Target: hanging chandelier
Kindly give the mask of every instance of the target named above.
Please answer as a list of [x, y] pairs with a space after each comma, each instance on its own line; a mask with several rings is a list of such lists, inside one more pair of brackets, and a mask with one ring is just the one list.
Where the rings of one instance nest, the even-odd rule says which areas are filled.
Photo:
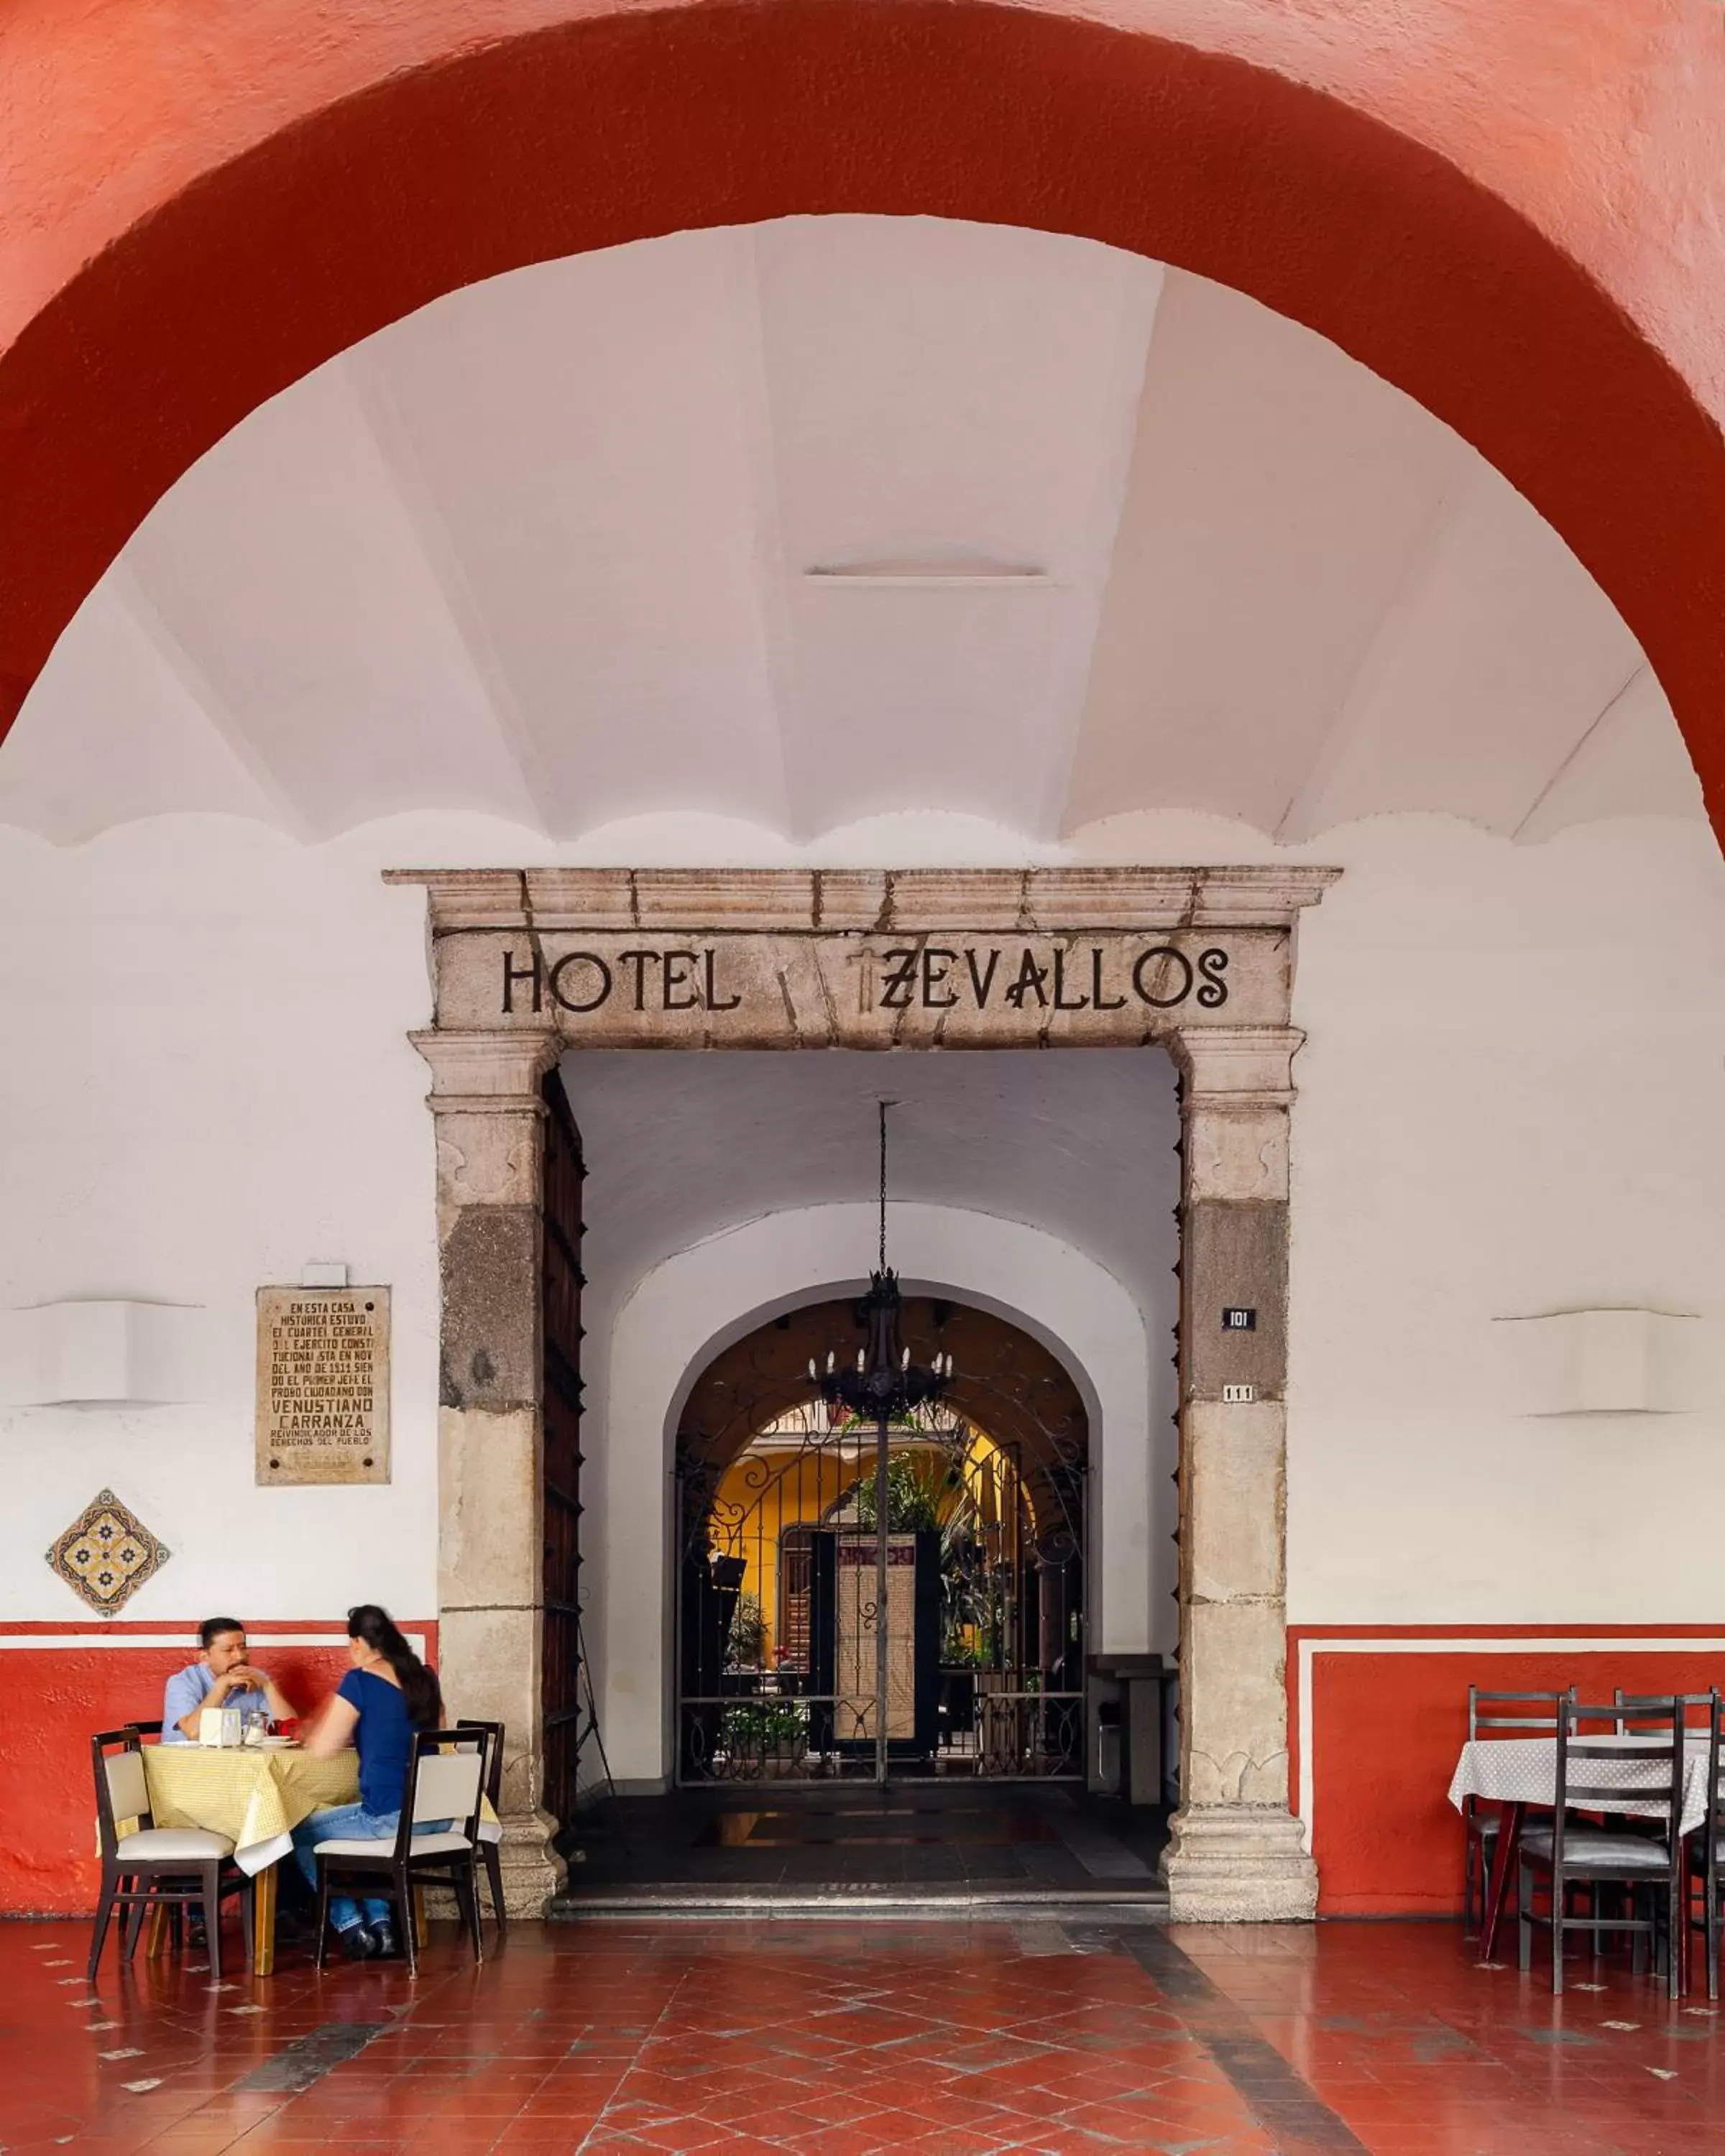
[[888, 1424], [903, 1420], [913, 1409], [938, 1399], [952, 1379], [953, 1364], [951, 1353], [937, 1353], [929, 1366], [915, 1365], [901, 1335], [901, 1301], [896, 1274], [887, 1264], [887, 1109], [895, 1103], [883, 1099], [879, 1104], [879, 1255], [862, 1306], [867, 1326], [867, 1343], [857, 1351], [854, 1363], [841, 1363], [834, 1352], [829, 1352], [824, 1373], [811, 1357], [807, 1373], [830, 1407], [842, 1407], [853, 1415], [874, 1421], [883, 1433]]

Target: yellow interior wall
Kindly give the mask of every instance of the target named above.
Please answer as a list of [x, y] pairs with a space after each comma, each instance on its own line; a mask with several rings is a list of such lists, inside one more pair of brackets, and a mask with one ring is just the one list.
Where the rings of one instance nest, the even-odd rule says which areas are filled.
[[[742, 1557], [746, 1563], [741, 1592], [755, 1596], [762, 1611], [768, 1666], [779, 1640], [778, 1624], [778, 1553], [782, 1534], [789, 1527], [815, 1524], [860, 1481], [868, 1480], [875, 1467], [872, 1443], [866, 1443], [860, 1457], [841, 1456], [833, 1444], [794, 1455], [745, 1452], [727, 1469], [718, 1486], [711, 1525], [713, 1553]], [[965, 1462], [965, 1477], [974, 1491], [983, 1477], [993, 1477], [997, 1517], [1009, 1517], [1014, 1501], [1014, 1475], [1009, 1461], [992, 1440], [980, 1430], [973, 1431]], [[897, 1445], [893, 1456], [939, 1449]], [[726, 1523], [741, 1516], [734, 1529]]]

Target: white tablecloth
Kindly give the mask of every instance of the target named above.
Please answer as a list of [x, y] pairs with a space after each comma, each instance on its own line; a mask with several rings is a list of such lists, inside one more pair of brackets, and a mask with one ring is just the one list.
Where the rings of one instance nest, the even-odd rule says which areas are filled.
[[[1449, 1800], [1460, 1810], [1468, 1797], [1553, 1807], [1556, 1801], [1558, 1743], [1554, 1736], [1476, 1740], [1464, 1744], [1449, 1791]], [[1615, 1757], [1589, 1757], [1575, 1762], [1572, 1779], [1579, 1775], [1589, 1788], [1607, 1788], [1624, 1793], [1609, 1808], [1629, 1815], [1664, 1816], [1669, 1780], [1669, 1759], [1656, 1756], [1656, 1741], [1637, 1736], [1588, 1737], [1583, 1740], [1589, 1746], [1609, 1744]], [[1681, 1826], [1684, 1835], [1702, 1825], [1708, 1813], [1707, 1784], [1709, 1741], [1699, 1732], [1686, 1739]]]

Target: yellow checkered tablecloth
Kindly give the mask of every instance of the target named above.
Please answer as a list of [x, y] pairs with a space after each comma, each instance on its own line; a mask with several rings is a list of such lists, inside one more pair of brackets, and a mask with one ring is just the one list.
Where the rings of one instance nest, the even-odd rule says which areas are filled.
[[153, 1819], [162, 1827], [197, 1827], [219, 1833], [235, 1844], [235, 1861], [244, 1872], [254, 1874], [286, 1855], [291, 1830], [316, 1810], [358, 1802], [358, 1756], [351, 1750], [321, 1758], [300, 1750], [223, 1748], [177, 1744], [146, 1747], [143, 1755]]
[[[158, 1827], [196, 1827], [221, 1834], [235, 1843], [235, 1863], [253, 1876], [289, 1854], [292, 1829], [316, 1810], [358, 1802], [358, 1755], [351, 1749], [326, 1758], [287, 1748], [213, 1748], [178, 1744], [145, 1746], [143, 1755], [152, 1816]], [[489, 1802], [482, 1802], [479, 1837], [481, 1842], [501, 1840], [502, 1830]], [[136, 1825], [117, 1822], [122, 1836]]]

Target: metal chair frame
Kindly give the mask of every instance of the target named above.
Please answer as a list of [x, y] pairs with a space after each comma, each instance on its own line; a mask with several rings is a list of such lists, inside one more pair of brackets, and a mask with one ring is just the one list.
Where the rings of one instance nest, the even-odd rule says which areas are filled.
[[[1638, 1967], [1643, 1939], [1657, 1949], [1661, 1933], [1659, 1902], [1663, 1899], [1669, 1994], [1675, 1999], [1680, 1989], [1681, 1959], [1679, 1931], [1683, 1856], [1680, 1825], [1685, 1762], [1682, 1713], [1676, 1697], [1604, 1707], [1563, 1702], [1558, 1729], [1556, 1795], [1550, 1854], [1530, 1848], [1524, 1834], [1519, 1851], [1519, 1963], [1524, 1971], [1531, 1967], [1532, 1929], [1542, 1925], [1552, 1934], [1553, 1994], [1563, 1993], [1563, 1940], [1571, 1931], [1589, 1932], [1597, 1947], [1604, 1933], [1624, 1933], [1631, 1937]], [[1624, 1734], [1654, 1732], [1668, 1737], [1669, 1771], [1663, 1871], [1623, 1858], [1602, 1857], [1584, 1838], [1598, 1831], [1569, 1819], [1571, 1812], [1607, 1813], [1622, 1807], [1624, 1789], [1588, 1779], [1589, 1764], [1622, 1755], [1620, 1748], [1607, 1738], [1578, 1731], [1582, 1722], [1602, 1722]], [[1629, 1887], [1631, 1907], [1626, 1914], [1602, 1911], [1597, 1888], [1602, 1884]], [[1568, 1889], [1578, 1883], [1595, 1889], [1585, 1917], [1569, 1913]], [[1533, 1909], [1534, 1877], [1540, 1872], [1548, 1879], [1548, 1908], [1543, 1917]], [[1644, 1917], [1637, 1906], [1640, 1892], [1650, 1896], [1652, 1906]]]
[[[1707, 1995], [1711, 2003], [1719, 1998], [1722, 1928], [1722, 1900], [1725, 1900], [1725, 1865], [1722, 1865], [1722, 1844], [1725, 1844], [1725, 1792], [1722, 1792], [1721, 1779], [1725, 1771], [1725, 1698], [1717, 1688], [1707, 1697], [1709, 1706], [1707, 1775], [1708, 1807], [1703, 1823], [1689, 1838], [1687, 1851], [1690, 1859], [1685, 1896], [1685, 1924], [1705, 1933]], [[1700, 1922], [1696, 1921], [1692, 1906], [1692, 1886], [1698, 1879], [1705, 1899]]]
[[[1483, 1731], [1507, 1736], [1552, 1735], [1558, 1732], [1559, 1707], [1576, 1697], [1574, 1686], [1564, 1692], [1521, 1691], [1487, 1691], [1469, 1685], [1467, 1740], [1475, 1741]], [[1497, 1815], [1481, 1813], [1478, 1799], [1468, 1798], [1462, 1812], [1465, 1836], [1463, 1936], [1475, 1935], [1483, 1928], [1491, 1853], [1500, 1830]], [[1484, 1712], [1482, 1708], [1543, 1707], [1543, 1713]]]

